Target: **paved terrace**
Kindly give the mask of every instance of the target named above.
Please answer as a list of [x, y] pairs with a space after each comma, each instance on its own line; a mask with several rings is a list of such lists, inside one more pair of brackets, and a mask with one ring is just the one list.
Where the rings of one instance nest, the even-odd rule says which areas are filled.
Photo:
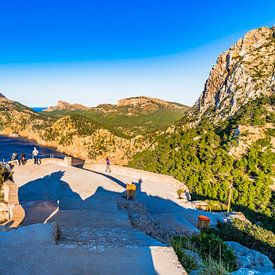
[[[173, 249], [148, 236], [142, 232], [132, 227], [126, 210], [118, 208], [118, 203], [126, 200], [121, 195], [125, 189], [125, 182], [138, 182], [139, 178], [134, 175], [105, 174], [98, 170], [94, 172], [65, 165], [58, 163], [45, 163], [39, 166], [30, 164], [15, 168], [14, 180], [19, 186], [19, 199], [26, 212], [25, 226], [17, 230], [5, 233], [0, 233], [0, 253], [1, 257], [0, 274], [119, 274], [123, 273], [128, 274], [185, 274], [179, 263]], [[161, 189], [157, 181], [144, 180], [138, 187], [137, 200], [143, 203], [148, 209], [153, 218], [167, 230], [173, 230], [179, 232], [196, 232], [197, 217], [203, 212], [187, 208], [189, 204], [176, 199], [176, 194]], [[40, 231], [36, 228], [28, 225], [55, 222], [60, 225], [62, 234], [61, 240], [55, 245], [49, 227], [41, 227]], [[213, 222], [219, 217], [207, 212]]]

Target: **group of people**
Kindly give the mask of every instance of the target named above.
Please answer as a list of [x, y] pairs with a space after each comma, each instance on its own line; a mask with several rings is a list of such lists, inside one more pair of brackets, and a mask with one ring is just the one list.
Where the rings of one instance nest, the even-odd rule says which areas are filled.
[[[25, 165], [27, 162], [26, 155], [23, 153], [20, 154], [20, 157], [15, 151], [12, 155], [11, 160], [13, 162], [17, 162], [19, 166], [20, 165]], [[39, 157], [39, 152], [37, 148], [35, 146], [32, 152], [33, 160], [34, 160], [34, 164], [37, 165], [41, 164], [41, 159]]]
[[26, 159], [26, 155], [23, 153], [21, 153], [20, 158], [16, 152], [15, 151], [12, 155], [11, 160], [12, 162], [16, 162], [20, 165], [25, 165], [27, 161]]

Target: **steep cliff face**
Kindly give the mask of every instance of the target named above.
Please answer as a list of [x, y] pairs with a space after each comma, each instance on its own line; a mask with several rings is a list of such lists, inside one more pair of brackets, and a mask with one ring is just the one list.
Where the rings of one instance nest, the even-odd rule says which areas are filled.
[[254, 99], [262, 95], [270, 95], [275, 92], [275, 27], [271, 28], [263, 27], [249, 32], [234, 45], [229, 49], [218, 57], [217, 61], [211, 71], [203, 92], [195, 106], [196, 113], [199, 117], [208, 116], [212, 117], [214, 121], [223, 120], [232, 115], [243, 105], [251, 99]]

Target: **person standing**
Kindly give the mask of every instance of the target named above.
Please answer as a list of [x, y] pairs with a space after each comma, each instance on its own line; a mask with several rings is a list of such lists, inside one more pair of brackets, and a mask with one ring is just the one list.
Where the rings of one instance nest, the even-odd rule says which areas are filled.
[[11, 160], [13, 163], [13, 164], [16, 163], [14, 164], [19, 164], [18, 157], [18, 155], [15, 151], [12, 155]]
[[111, 173], [111, 163], [109, 158], [107, 156], [106, 161], [106, 174], [107, 172]]
[[34, 149], [32, 153], [32, 155], [34, 159], [34, 164], [38, 165], [39, 163], [38, 162], [38, 158], [39, 152], [35, 146]]

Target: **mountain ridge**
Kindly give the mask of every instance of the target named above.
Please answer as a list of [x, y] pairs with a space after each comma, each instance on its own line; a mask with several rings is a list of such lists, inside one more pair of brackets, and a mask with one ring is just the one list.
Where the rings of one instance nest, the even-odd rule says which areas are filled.
[[[6, 98], [7, 97], [0, 97], [0, 133], [7, 135], [18, 135], [27, 138], [36, 140], [39, 144], [56, 147], [58, 151], [83, 159], [92, 159], [96, 161], [101, 161], [108, 156], [112, 159], [112, 162], [119, 164], [127, 164], [136, 152], [143, 150], [150, 145], [152, 137], [164, 127], [179, 118], [185, 111], [185, 107], [176, 110], [159, 108], [153, 108], [146, 110], [139, 104], [133, 106], [107, 107], [112, 109], [110, 112], [103, 112], [99, 109], [75, 110], [75, 105], [69, 105], [69, 110], [60, 110], [38, 113], [27, 107], [19, 103]], [[59, 105], [66, 107], [62, 101]], [[166, 115], [166, 121], [162, 120]]]
[[119, 99], [116, 104], [110, 104], [106, 103], [104, 104], [100, 104], [95, 107], [90, 107], [77, 103], [69, 103], [65, 101], [59, 100], [57, 104], [58, 105], [48, 107], [48, 109], [43, 111], [46, 111], [44, 112], [61, 111], [65, 111], [88, 110], [99, 110], [105, 111], [112, 110], [117, 107], [117, 108], [122, 107], [140, 107], [140, 108], [144, 107], [145, 108], [149, 106], [147, 105], [156, 105], [161, 106], [165, 108], [172, 109], [185, 109], [189, 108], [188, 106], [180, 103], [168, 101], [162, 99], [154, 98], [146, 96], [137, 96], [135, 97], [131, 97]]

